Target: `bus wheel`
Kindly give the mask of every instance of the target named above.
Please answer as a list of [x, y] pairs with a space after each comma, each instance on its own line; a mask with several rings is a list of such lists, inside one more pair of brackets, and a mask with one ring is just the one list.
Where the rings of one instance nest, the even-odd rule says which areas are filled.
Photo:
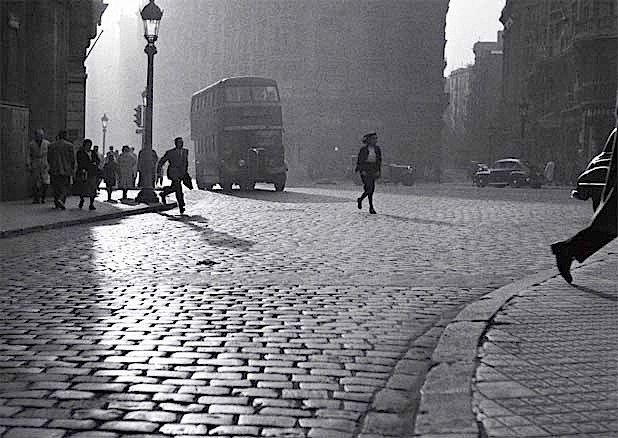
[[281, 174], [276, 178], [276, 182], [274, 183], [276, 192], [277, 191], [280, 192], [284, 190], [286, 181], [286, 176], [285, 174]]

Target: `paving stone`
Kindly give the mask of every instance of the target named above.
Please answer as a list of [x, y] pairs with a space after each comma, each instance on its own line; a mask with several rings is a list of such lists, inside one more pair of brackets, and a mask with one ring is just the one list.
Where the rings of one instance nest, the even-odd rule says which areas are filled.
[[3, 435], [8, 438], [60, 438], [65, 437], [66, 431], [59, 429], [55, 429], [45, 428], [47, 429], [37, 428], [18, 427], [16, 428], [11, 428]]

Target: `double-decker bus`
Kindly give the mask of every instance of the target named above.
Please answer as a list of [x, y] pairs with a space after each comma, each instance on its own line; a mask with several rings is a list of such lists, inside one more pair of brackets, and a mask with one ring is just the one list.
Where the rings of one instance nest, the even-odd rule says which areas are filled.
[[282, 141], [282, 113], [279, 93], [276, 81], [271, 79], [256, 77], [234, 77], [221, 80], [193, 94], [191, 102], [191, 138], [195, 144], [196, 178], [198, 188], [211, 190], [218, 183], [224, 191], [231, 191], [233, 184], [237, 184], [241, 190], [253, 190], [257, 182], [273, 183], [277, 192], [284, 190], [287, 172]]

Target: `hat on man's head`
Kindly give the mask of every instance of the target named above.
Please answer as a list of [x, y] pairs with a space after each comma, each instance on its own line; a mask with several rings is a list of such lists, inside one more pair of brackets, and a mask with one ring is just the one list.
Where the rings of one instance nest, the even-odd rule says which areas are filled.
[[366, 134], [362, 137], [362, 141], [365, 142], [367, 142], [368, 139], [372, 137], [377, 137], [377, 133], [375, 132], [370, 132]]

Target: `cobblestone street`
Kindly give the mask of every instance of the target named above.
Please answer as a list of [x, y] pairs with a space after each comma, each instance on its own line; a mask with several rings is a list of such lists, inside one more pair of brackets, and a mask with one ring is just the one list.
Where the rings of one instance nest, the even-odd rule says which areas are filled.
[[187, 194], [187, 215], [179, 216], [177, 210], [0, 239], [0, 434], [1, 438], [233, 437], [373, 438], [404, 435], [412, 429], [420, 392], [433, 350], [445, 326], [466, 303], [514, 280], [555, 265], [548, 243], [567, 237], [589, 221], [591, 204], [569, 199], [567, 189], [480, 189], [465, 185], [421, 185], [406, 187], [380, 185], [376, 194], [377, 216], [356, 209], [357, 187], [292, 188], [281, 194], [265, 190], [229, 195], [195, 190]]

